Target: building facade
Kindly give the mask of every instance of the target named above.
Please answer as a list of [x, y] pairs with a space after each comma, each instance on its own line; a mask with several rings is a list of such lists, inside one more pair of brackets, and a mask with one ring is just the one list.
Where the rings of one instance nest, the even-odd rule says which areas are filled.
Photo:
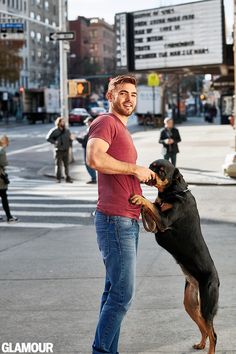
[[[28, 88], [57, 87], [59, 86], [59, 53], [58, 42], [50, 41], [50, 33], [55, 31], [52, 29], [58, 27], [59, 9], [59, 0], [0, 0], [0, 23], [24, 23], [24, 44], [20, 51], [19, 55], [22, 57], [22, 63], [19, 80], [13, 82], [9, 82], [0, 78], [0, 91], [6, 91], [12, 94], [19, 91], [19, 87]], [[25, 20], [17, 16], [18, 15], [32, 19], [31, 21]], [[17, 15], [13, 16], [3, 13], [9, 11]], [[50, 29], [47, 25], [53, 26]], [[5, 40], [2, 36], [0, 40]]]
[[70, 43], [70, 47], [69, 74], [71, 78], [77, 78], [80, 76], [91, 76], [113, 74], [115, 69], [115, 36], [114, 27], [103, 20], [98, 18], [92, 18], [88, 19], [79, 16], [75, 21], [69, 21], [69, 29], [76, 32], [76, 40]]

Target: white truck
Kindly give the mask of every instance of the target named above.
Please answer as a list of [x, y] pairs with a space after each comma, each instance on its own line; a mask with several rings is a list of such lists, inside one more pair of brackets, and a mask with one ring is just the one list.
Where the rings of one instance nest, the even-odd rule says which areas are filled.
[[162, 102], [161, 91], [160, 87], [152, 87], [145, 85], [139, 85], [137, 89], [138, 93], [136, 111], [137, 120], [139, 125], [149, 125], [160, 126], [163, 124], [162, 113]]
[[59, 90], [52, 88], [42, 88], [40, 89], [25, 89], [22, 95], [23, 117], [26, 117], [30, 123], [35, 124], [36, 121], [49, 122], [53, 121], [59, 114], [60, 110], [59, 99]]

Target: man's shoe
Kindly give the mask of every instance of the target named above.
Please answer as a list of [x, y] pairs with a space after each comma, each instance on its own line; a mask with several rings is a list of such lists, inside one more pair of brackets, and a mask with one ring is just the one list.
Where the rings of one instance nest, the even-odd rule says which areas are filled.
[[10, 223], [15, 223], [19, 221], [20, 220], [16, 217], [11, 217], [7, 219], [7, 222]]
[[93, 180], [86, 182], [86, 184], [97, 184], [97, 181]]
[[57, 183], [61, 183], [61, 179], [57, 179]]
[[0, 217], [0, 222], [3, 222], [4, 221], [3, 217]]
[[70, 178], [66, 178], [66, 183], [73, 183], [72, 179]]

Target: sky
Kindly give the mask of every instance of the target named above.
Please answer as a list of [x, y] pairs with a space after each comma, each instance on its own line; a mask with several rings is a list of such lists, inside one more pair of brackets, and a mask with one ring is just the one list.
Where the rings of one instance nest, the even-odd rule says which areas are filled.
[[[114, 22], [114, 14], [121, 12], [127, 12], [153, 8], [163, 6], [174, 5], [184, 3], [194, 2], [200, 0], [68, 0], [68, 14], [69, 20], [73, 20], [77, 18], [77, 16], [91, 17], [95, 17], [104, 18], [108, 23], [113, 24]], [[233, 0], [224, 0], [225, 10], [225, 15], [228, 34], [231, 30], [233, 25]]]

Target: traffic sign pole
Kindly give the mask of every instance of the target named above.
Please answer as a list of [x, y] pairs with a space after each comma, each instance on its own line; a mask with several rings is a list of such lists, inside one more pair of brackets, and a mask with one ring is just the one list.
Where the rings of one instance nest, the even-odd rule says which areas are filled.
[[[65, 47], [65, 41], [61, 40], [59, 42], [60, 65], [60, 103], [61, 107], [60, 108], [61, 116], [64, 117], [67, 126], [69, 125], [68, 108], [68, 88], [67, 79], [68, 81], [67, 74], [67, 51]], [[66, 24], [65, 15], [66, 11], [65, 6], [65, 0], [59, 0], [59, 28], [61, 32], [66, 32]]]

